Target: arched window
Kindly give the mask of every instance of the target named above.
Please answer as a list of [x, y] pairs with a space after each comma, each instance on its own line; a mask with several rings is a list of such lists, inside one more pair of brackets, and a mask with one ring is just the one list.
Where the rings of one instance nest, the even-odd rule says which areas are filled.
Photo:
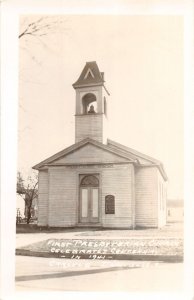
[[105, 198], [105, 214], [115, 214], [115, 196], [113, 195], [106, 195]]
[[83, 110], [83, 114], [92, 113], [98, 112], [96, 111], [97, 105], [96, 96], [92, 93], [87, 93], [87, 94], [83, 96], [82, 100]]
[[87, 186], [98, 187], [99, 185], [99, 181], [97, 177], [93, 175], [86, 175], [81, 181], [80, 186], [85, 186], [89, 187]]

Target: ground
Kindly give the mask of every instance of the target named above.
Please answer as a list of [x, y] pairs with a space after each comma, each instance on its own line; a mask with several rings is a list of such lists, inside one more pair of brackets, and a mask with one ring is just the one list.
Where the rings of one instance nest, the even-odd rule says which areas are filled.
[[70, 228], [63, 229], [61, 228], [38, 228], [35, 224], [35, 226], [25, 224], [17, 226], [16, 243], [17, 248], [28, 244], [40, 241], [45, 239], [52, 238], [81, 238], [81, 237], [85, 238], [89, 238], [93, 237], [96, 239], [108, 239], [109, 237], [120, 238], [141, 238], [139, 239], [146, 238], [178, 238], [183, 239], [183, 222], [169, 222], [166, 226], [160, 229], [151, 229], [125, 230], [97, 229], [77, 228], [70, 229]]
[[[119, 260], [98, 260], [94, 259], [90, 260], [80, 259], [52, 258], [21, 256], [16, 256], [16, 291], [44, 290], [63, 291], [113, 291], [144, 292], [148, 291], [153, 292], [159, 291], [172, 292], [180, 292], [183, 288], [183, 263], [169, 263], [157, 261], [141, 261]], [[175, 223], [170, 223], [161, 230], [154, 229], [138, 230], [98, 230], [76, 229], [50, 230], [46, 229], [35, 233], [22, 233], [16, 235], [16, 240], [17, 248], [23, 247], [29, 244], [42, 241], [48, 239], [90, 239], [92, 238], [97, 240], [114, 238], [121, 239], [144, 241], [154, 239], [168, 240], [183, 239], [183, 222], [177, 222]]]
[[16, 256], [16, 291], [90, 291], [117, 291], [140, 292], [157, 292], [161, 291], [168, 292], [181, 292], [183, 289], [183, 263], [169, 263], [133, 261], [121, 261], [116, 260], [112, 261], [108, 260], [77, 260], [50, 258]]

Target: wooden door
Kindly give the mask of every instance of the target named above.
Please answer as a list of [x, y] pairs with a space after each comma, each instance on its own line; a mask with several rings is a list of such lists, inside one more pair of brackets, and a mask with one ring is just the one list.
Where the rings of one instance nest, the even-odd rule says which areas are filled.
[[80, 197], [79, 214], [80, 218], [79, 218], [81, 223], [95, 223], [99, 222], [99, 192], [98, 181], [92, 179], [88, 180], [88, 179], [88, 176], [87, 176], [83, 178], [87, 180], [82, 181], [80, 187]]

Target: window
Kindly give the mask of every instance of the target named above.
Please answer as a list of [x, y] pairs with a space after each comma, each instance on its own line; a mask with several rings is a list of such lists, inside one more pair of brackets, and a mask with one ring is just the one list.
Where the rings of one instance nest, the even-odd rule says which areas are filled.
[[99, 186], [99, 181], [97, 177], [93, 175], [86, 175], [81, 181], [80, 186], [88, 186], [86, 187], [90, 186], [97, 187]]
[[105, 214], [115, 214], [115, 197], [112, 195], [107, 195], [105, 198]]

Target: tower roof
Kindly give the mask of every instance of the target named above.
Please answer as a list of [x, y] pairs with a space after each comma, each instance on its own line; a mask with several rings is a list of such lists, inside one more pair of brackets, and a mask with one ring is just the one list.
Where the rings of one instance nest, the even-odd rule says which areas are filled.
[[74, 88], [82, 86], [99, 85], [103, 85], [104, 81], [104, 73], [100, 71], [96, 62], [94, 61], [90, 62], [86, 62], [86, 64], [84, 68], [81, 73], [80, 77], [78, 79], [73, 85]]

